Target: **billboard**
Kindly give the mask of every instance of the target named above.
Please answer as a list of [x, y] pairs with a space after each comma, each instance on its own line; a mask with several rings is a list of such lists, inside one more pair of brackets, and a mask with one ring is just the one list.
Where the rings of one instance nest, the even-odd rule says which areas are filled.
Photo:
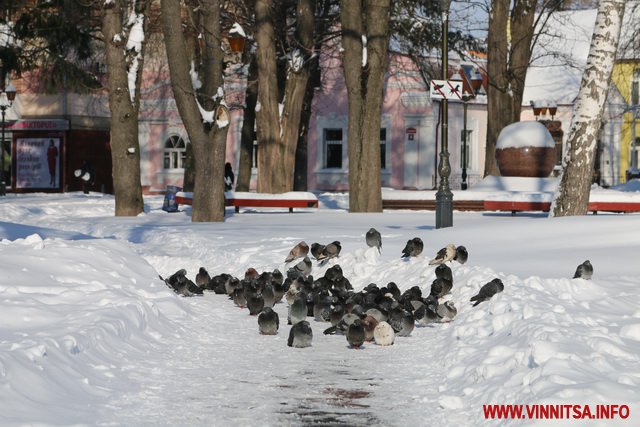
[[49, 138], [16, 138], [16, 145], [15, 157], [16, 165], [16, 189], [56, 189], [60, 187], [60, 168], [61, 142], [60, 138]]

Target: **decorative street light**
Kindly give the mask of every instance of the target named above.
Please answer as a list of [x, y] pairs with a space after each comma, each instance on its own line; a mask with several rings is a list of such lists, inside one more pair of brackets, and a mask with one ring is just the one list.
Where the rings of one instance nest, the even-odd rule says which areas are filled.
[[[467, 147], [468, 143], [467, 118], [467, 114], [468, 102], [476, 97], [478, 91], [482, 85], [483, 78], [478, 71], [474, 70], [469, 80], [469, 85], [470, 93], [464, 83], [462, 96], [463, 106], [463, 136], [462, 141], [463, 145], [462, 150], [462, 178], [461, 189], [465, 191], [468, 187], [467, 182]], [[467, 78], [466, 73], [464, 78]]]
[[[441, 128], [442, 142], [441, 146], [440, 161], [438, 169], [440, 181], [436, 195], [436, 228], [452, 227], [453, 223], [453, 195], [450, 189], [449, 182], [449, 178], [451, 171], [448, 148], [448, 109], [447, 98], [441, 100], [442, 117]], [[448, 20], [450, 0], [440, 0], [442, 12], [442, 80], [448, 80], [448, 49], [447, 44]]]
[[240, 24], [236, 22], [228, 32], [227, 34], [227, 38], [231, 50], [233, 54], [240, 55], [243, 53], [246, 39], [246, 34], [244, 30]]
[[5, 168], [4, 160], [5, 156], [4, 144], [5, 140], [5, 120], [6, 110], [11, 107], [15, 98], [17, 92], [15, 87], [10, 81], [8, 86], [1, 91], [0, 96], [1, 121], [2, 127], [0, 143], [0, 196], [6, 196]]

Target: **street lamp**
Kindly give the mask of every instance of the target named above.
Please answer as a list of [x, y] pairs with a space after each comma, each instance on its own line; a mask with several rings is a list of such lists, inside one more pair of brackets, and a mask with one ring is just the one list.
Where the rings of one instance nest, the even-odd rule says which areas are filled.
[[[453, 195], [450, 189], [449, 182], [449, 178], [451, 171], [448, 148], [448, 109], [447, 98], [441, 100], [442, 117], [441, 128], [442, 142], [441, 146], [440, 161], [438, 169], [440, 181], [436, 195], [436, 228], [452, 227], [453, 223]], [[448, 20], [450, 0], [440, 0], [442, 12], [442, 80], [448, 80], [448, 49], [447, 44]]]
[[[467, 121], [467, 114], [468, 102], [476, 97], [478, 91], [482, 84], [482, 77], [478, 71], [474, 70], [469, 81], [468, 87], [470, 90], [469, 92], [463, 83], [462, 102], [463, 100], [463, 136], [462, 140], [463, 144], [462, 151], [462, 178], [461, 189], [465, 191], [468, 187], [467, 182], [467, 146], [468, 142]], [[469, 77], [465, 73], [465, 78]]]
[[0, 196], [6, 196], [5, 168], [4, 161], [5, 154], [4, 150], [5, 134], [5, 120], [6, 110], [11, 107], [15, 98], [17, 92], [15, 86], [10, 82], [8, 86], [0, 93], [0, 101], [1, 121], [2, 127], [0, 143]]

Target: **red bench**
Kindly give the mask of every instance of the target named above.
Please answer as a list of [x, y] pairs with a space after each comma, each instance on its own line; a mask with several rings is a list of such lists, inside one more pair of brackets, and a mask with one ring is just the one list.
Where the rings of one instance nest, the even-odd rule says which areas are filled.
[[[537, 211], [547, 212], [550, 210], [551, 202], [535, 201], [518, 201], [496, 200], [484, 200], [484, 209], [488, 211], [510, 211], [514, 216], [516, 212]], [[588, 211], [597, 214], [598, 211], [631, 213], [629, 212], [640, 212], [640, 202], [634, 202], [598, 201], [591, 201], [588, 206]]]
[[[314, 193], [293, 191], [279, 194], [254, 193], [248, 192], [225, 192], [225, 206], [235, 206], [235, 212], [239, 213], [241, 207], [276, 208], [288, 208], [290, 213], [295, 208], [318, 208], [318, 200]], [[178, 192], [175, 199], [177, 204], [192, 205], [192, 193], [184, 192]]]

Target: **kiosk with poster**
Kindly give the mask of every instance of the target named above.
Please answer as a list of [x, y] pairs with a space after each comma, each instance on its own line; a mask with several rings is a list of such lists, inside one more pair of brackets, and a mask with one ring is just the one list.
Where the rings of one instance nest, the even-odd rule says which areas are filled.
[[59, 188], [60, 184], [60, 164], [61, 143], [60, 138], [52, 137], [46, 137], [44, 138], [16, 138], [15, 147], [15, 163], [16, 167], [15, 178], [15, 187], [18, 189], [30, 189]]

